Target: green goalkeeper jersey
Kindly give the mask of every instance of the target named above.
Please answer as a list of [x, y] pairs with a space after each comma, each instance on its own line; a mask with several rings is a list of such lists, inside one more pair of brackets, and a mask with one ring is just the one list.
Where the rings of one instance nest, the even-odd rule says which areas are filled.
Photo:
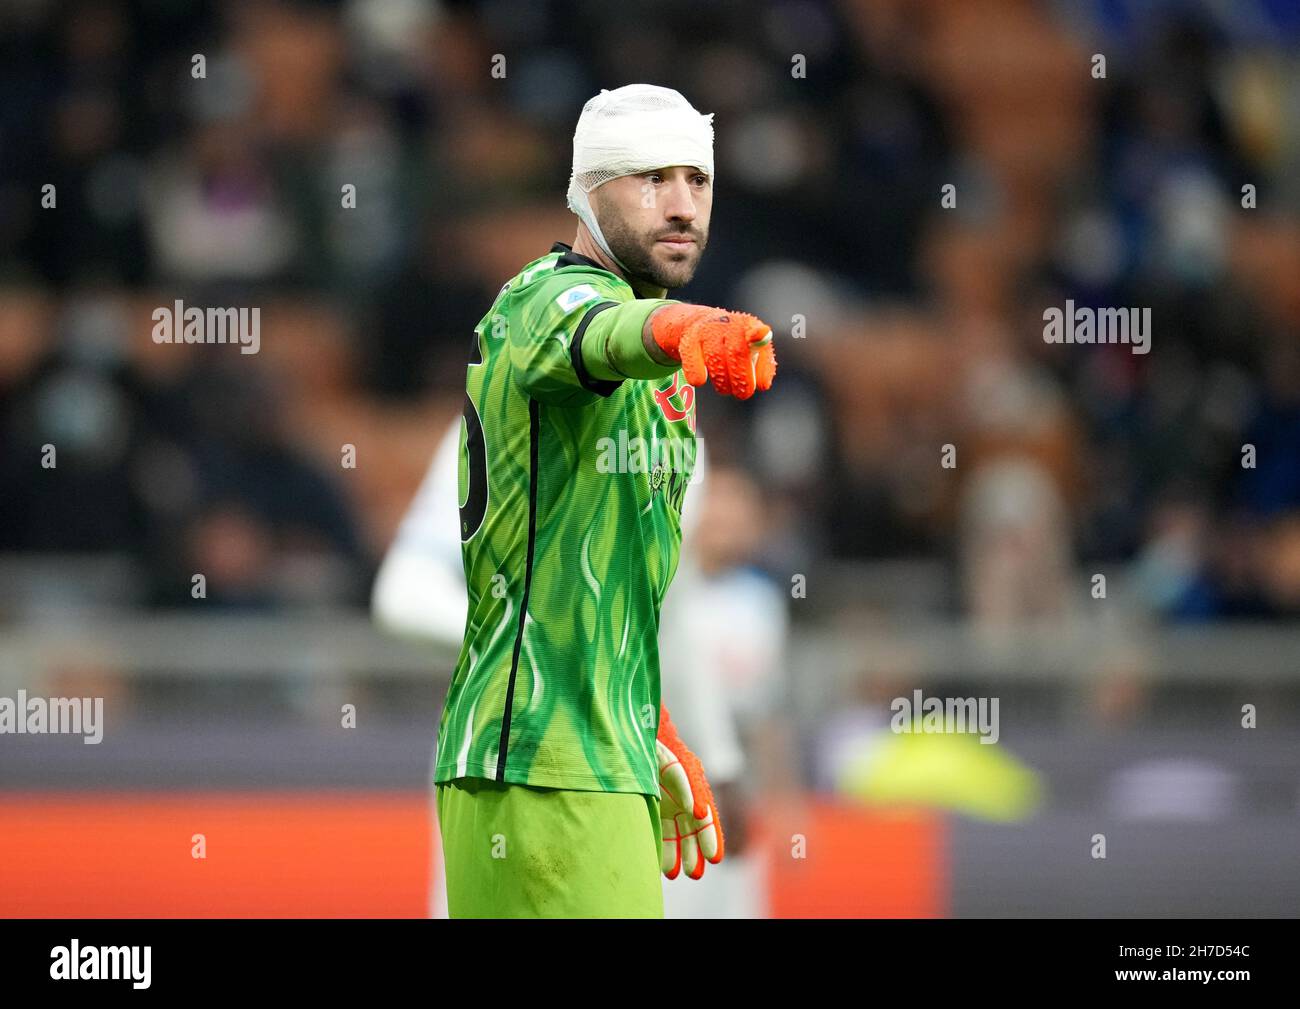
[[655, 746], [660, 700], [657, 636], [661, 603], [675, 571], [681, 542], [680, 511], [695, 457], [694, 391], [679, 371], [656, 380], [603, 381], [588, 374], [580, 343], [600, 314], [635, 300], [645, 311], [630, 308], [606, 321], [632, 316], [637, 328], [663, 300], [639, 300], [626, 281], [558, 243], [505, 284], [474, 333], [461, 434], [459, 486], [462, 551], [469, 600], [465, 636], [441, 718], [434, 781], [470, 776], [535, 786], [659, 795]]

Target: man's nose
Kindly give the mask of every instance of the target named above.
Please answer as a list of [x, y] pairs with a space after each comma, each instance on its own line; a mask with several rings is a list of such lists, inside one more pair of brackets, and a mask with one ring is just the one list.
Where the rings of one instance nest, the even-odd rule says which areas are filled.
[[695, 219], [696, 211], [694, 200], [688, 183], [684, 180], [679, 179], [672, 182], [668, 189], [668, 193], [660, 197], [664, 200], [663, 208], [666, 220], [691, 222]]

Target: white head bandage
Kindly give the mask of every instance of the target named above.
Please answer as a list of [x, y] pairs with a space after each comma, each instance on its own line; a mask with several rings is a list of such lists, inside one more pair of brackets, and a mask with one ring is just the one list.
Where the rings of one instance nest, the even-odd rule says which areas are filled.
[[604, 90], [585, 104], [573, 137], [573, 163], [567, 198], [569, 208], [583, 221], [603, 251], [621, 266], [601, 231], [588, 193], [598, 186], [615, 178], [678, 165], [696, 167], [712, 180], [714, 175], [712, 114], [699, 114], [678, 91], [653, 85], [633, 84], [612, 91]]

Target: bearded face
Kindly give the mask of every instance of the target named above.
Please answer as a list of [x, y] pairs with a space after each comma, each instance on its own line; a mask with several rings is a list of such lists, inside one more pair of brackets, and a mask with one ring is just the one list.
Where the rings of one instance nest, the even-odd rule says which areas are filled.
[[707, 243], [712, 197], [711, 180], [696, 168], [677, 166], [612, 180], [592, 191], [593, 208], [611, 252], [626, 268], [631, 278], [656, 288], [673, 289], [685, 286], [694, 276]]

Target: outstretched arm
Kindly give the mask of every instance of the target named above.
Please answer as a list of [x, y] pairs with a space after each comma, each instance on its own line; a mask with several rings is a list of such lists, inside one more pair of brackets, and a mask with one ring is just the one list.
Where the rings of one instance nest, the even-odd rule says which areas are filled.
[[681, 367], [689, 384], [699, 386], [710, 380], [718, 393], [744, 399], [770, 388], [777, 368], [769, 327], [752, 315], [670, 301], [635, 301], [617, 305], [610, 303], [595, 306], [586, 320], [581, 343], [581, 359], [590, 376], [603, 380], [665, 377]]

